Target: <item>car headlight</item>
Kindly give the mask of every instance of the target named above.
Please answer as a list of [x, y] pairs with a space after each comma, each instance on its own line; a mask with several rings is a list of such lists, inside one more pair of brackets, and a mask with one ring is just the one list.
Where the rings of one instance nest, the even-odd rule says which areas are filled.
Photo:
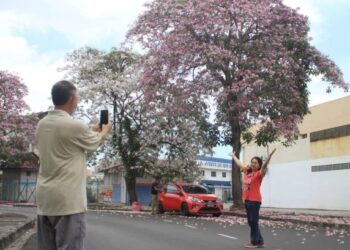
[[201, 203], [204, 201], [202, 200], [192, 196], [188, 196], [188, 199], [193, 202]]

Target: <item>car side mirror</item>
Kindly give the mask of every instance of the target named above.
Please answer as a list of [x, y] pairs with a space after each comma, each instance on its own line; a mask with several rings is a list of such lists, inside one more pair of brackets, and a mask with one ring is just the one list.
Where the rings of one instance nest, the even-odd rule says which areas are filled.
[[176, 194], [180, 196], [182, 196], [182, 195], [181, 191], [176, 191]]

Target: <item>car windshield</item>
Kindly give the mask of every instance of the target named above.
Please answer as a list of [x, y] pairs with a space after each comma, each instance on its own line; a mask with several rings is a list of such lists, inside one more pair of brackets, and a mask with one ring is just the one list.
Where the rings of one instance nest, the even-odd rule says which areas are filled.
[[209, 190], [202, 186], [192, 185], [183, 185], [182, 187], [184, 191], [184, 192], [192, 194], [208, 194], [210, 193]]

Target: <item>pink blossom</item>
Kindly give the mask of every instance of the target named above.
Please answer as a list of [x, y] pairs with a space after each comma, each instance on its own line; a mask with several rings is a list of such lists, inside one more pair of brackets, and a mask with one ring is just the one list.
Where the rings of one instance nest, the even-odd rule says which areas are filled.
[[29, 108], [23, 99], [28, 93], [27, 87], [17, 75], [4, 71], [0, 71], [0, 154], [5, 155], [8, 157], [14, 157], [19, 154], [28, 152], [29, 144], [34, 143], [34, 131], [37, 119], [35, 115], [28, 114]]
[[[127, 36], [130, 42], [139, 42], [147, 52], [142, 65], [142, 77], [141, 82], [146, 88], [146, 100], [161, 109], [168, 110], [175, 115], [184, 113], [195, 114], [208, 114], [209, 112], [203, 103], [211, 96], [218, 107], [214, 125], [221, 128], [222, 133], [217, 142], [231, 145], [239, 153], [241, 146], [241, 138], [250, 133], [250, 128], [258, 124], [261, 129], [251, 137], [260, 145], [265, 145], [280, 139], [287, 145], [293, 138], [293, 134], [297, 132], [297, 125], [308, 112], [308, 92], [307, 85], [310, 81], [310, 76], [321, 74], [331, 87], [339, 87], [347, 91], [349, 84], [344, 81], [341, 71], [334, 62], [322, 54], [310, 44], [308, 19], [279, 0], [194, 0], [190, 1], [154, 0], [146, 5], [146, 10], [129, 31]], [[235, 202], [240, 202], [240, 192], [234, 194]], [[171, 95], [177, 96], [176, 101]], [[210, 123], [209, 116], [205, 116]]]

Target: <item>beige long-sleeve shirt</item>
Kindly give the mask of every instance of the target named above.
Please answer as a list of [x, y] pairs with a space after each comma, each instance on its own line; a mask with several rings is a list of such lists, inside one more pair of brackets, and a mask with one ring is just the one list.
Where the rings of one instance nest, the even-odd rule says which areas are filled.
[[40, 165], [36, 191], [38, 215], [56, 216], [74, 214], [87, 211], [86, 186], [86, 153], [94, 151], [98, 148], [100, 140], [100, 134], [93, 131], [80, 121], [73, 119], [67, 112], [60, 110], [49, 111], [49, 114], [38, 123], [36, 134], [37, 145], [39, 153]]

